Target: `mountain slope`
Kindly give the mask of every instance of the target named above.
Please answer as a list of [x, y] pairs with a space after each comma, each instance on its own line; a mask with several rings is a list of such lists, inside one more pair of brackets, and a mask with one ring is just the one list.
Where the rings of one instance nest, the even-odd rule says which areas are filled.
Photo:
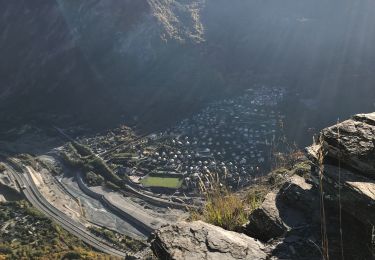
[[[45, 0], [29, 1], [0, 1], [0, 56], [0, 96], [2, 111], [15, 111], [23, 116], [32, 112], [49, 111], [61, 114], [76, 114], [83, 118], [88, 117], [92, 121], [99, 114], [101, 118], [116, 119], [124, 113], [129, 118], [136, 116], [144, 121], [163, 122], [187, 112], [194, 111], [208, 100], [220, 96], [232, 95], [257, 83], [269, 85], [278, 84], [297, 90], [307, 97], [317, 99], [319, 106], [327, 110], [327, 117], [334, 108], [342, 110], [344, 115], [358, 111], [367, 111], [372, 109], [375, 94], [372, 90], [375, 79], [372, 71], [375, 66], [375, 55], [372, 47], [375, 40], [374, 14], [375, 3], [369, 0], [351, 1], [300, 1], [294, 0], [280, 1], [174, 0], [125, 0], [49, 1]], [[353, 98], [366, 96], [361, 102], [348, 102], [347, 96]]]

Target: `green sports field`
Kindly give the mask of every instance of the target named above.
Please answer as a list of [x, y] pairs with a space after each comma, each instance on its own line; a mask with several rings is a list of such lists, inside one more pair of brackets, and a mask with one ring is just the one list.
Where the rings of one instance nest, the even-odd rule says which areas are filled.
[[183, 181], [181, 178], [171, 177], [157, 177], [147, 176], [141, 180], [141, 183], [146, 187], [164, 188], [168, 188], [177, 189], [181, 187]]

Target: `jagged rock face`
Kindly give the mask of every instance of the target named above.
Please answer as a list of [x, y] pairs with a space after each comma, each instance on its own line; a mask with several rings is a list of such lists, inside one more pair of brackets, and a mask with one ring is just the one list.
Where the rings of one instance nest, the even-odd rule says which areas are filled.
[[369, 114], [360, 114], [355, 116], [351, 119], [331, 127], [327, 128], [322, 131], [323, 145], [324, 150], [328, 152], [328, 157], [331, 157], [337, 160], [341, 160], [342, 162], [359, 171], [360, 174], [375, 177], [375, 113]]
[[153, 10], [153, 15], [163, 26], [163, 39], [168, 40], [168, 38], [177, 40], [183, 42], [189, 42], [189, 41], [198, 43], [204, 41], [204, 27], [201, 18], [201, 12], [205, 4], [206, 0], [195, 0], [191, 1], [181, 0], [177, 1], [159, 0], [147, 0]]
[[204, 41], [204, 31], [200, 16], [205, 0], [184, 1], [152, 0], [144, 0], [134, 1], [128, 0], [119, 2], [114, 0], [104, 1], [66, 1], [58, 0], [60, 9], [77, 42], [82, 48], [91, 62], [98, 66], [98, 73], [105, 71], [99, 63], [107, 59], [106, 66], [114, 67], [124, 60], [130, 58], [134, 59], [139, 66], [147, 66], [148, 62], [153, 62], [160, 56], [160, 52], [167, 47], [169, 42], [186, 43], [199, 43]]
[[348, 120], [323, 130], [321, 134], [322, 144], [316, 144], [308, 148], [307, 151], [312, 159], [318, 166], [318, 155], [319, 149], [323, 149], [325, 156], [325, 161], [322, 166], [323, 172], [323, 182], [325, 191], [330, 199], [337, 202], [339, 198], [339, 189], [341, 189], [341, 198], [342, 209], [367, 225], [375, 225], [375, 214], [375, 147], [375, 112], [368, 114], [359, 114], [354, 116]]
[[[310, 158], [315, 164], [315, 171], [313, 175], [317, 184], [319, 183], [319, 177], [322, 181], [322, 188], [326, 202], [326, 207], [341, 208], [343, 213], [356, 220], [349, 224], [342, 225], [352, 225], [352, 229], [362, 230], [361, 232], [367, 233], [363, 239], [362, 244], [370, 243], [370, 238], [371, 230], [375, 223], [375, 155], [374, 141], [375, 139], [375, 113], [369, 114], [359, 114], [352, 117], [351, 119], [325, 129], [321, 133], [321, 140], [324, 142], [315, 144], [307, 149]], [[320, 165], [321, 158], [319, 158], [322, 150], [324, 157], [323, 164]]]
[[[369, 114], [359, 114], [354, 116], [348, 120], [323, 130], [321, 134], [322, 144], [316, 144], [308, 148], [307, 151], [313, 161], [315, 160], [317, 171], [320, 167], [323, 171], [323, 179], [324, 188], [328, 196], [334, 201], [338, 201], [339, 193], [339, 188], [341, 191], [341, 202], [343, 210], [352, 215], [365, 224], [375, 225], [375, 186], [374, 182], [375, 178], [375, 113]], [[324, 164], [319, 166], [318, 154], [321, 148], [324, 152]]]
[[[345, 169], [339, 169], [338, 167], [330, 165], [325, 165], [324, 174], [324, 189], [330, 200], [337, 202], [339, 195], [338, 190], [341, 185], [341, 203], [343, 210], [352, 215], [363, 223], [370, 225], [375, 225], [375, 184], [374, 180], [362, 176]], [[341, 179], [339, 181], [339, 174], [341, 175]]]
[[210, 259], [214, 260], [219, 259], [247, 259], [255, 260], [266, 259], [265, 247], [259, 242], [242, 234], [224, 230], [221, 228], [199, 221], [190, 223], [182, 222], [166, 226], [156, 231], [151, 238], [151, 246], [154, 253], [159, 259]]
[[[244, 228], [244, 232], [253, 237], [263, 240], [271, 255], [277, 259], [321, 259], [321, 254], [315, 246], [321, 244], [321, 228], [322, 222], [319, 179], [314, 170], [308, 175], [301, 177], [296, 175], [286, 176], [278, 188], [270, 192], [266, 197], [260, 208], [250, 213], [249, 222]], [[325, 225], [329, 241], [330, 259], [337, 259], [341, 258], [340, 229], [342, 231], [345, 259], [371, 259], [371, 229], [375, 218], [374, 181], [357, 173], [325, 163], [322, 185], [325, 214]], [[341, 217], [342, 223], [340, 223], [339, 202], [339, 184], [341, 188], [341, 196], [340, 200], [342, 208]], [[317, 149], [308, 149], [312, 152]], [[339, 171], [341, 179], [339, 183]], [[313, 159], [314, 165], [317, 160]]]

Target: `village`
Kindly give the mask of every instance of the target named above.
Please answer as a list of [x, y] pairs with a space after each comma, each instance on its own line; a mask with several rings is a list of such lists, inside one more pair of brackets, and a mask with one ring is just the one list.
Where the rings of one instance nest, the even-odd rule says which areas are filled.
[[213, 180], [234, 190], [248, 185], [253, 179], [269, 170], [271, 151], [274, 144], [278, 137], [280, 125], [284, 117], [279, 111], [278, 106], [285, 94], [285, 89], [278, 87], [269, 88], [262, 87], [255, 89], [249, 89], [241, 96], [214, 102], [210, 104], [198, 114], [183, 120], [174, 126], [161, 132], [151, 134], [141, 138], [136, 136], [130, 129], [125, 127], [114, 130], [106, 135], [102, 135], [91, 138], [84, 138], [80, 141], [91, 148], [95, 153], [103, 158], [119, 177], [123, 178], [127, 177], [135, 187], [161, 192], [175, 191], [177, 190], [193, 194], [210, 185]]

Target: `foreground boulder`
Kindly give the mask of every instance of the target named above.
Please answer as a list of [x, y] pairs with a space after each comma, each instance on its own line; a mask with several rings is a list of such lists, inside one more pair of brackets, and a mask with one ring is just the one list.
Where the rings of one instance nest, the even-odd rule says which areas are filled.
[[268, 255], [264, 252], [265, 248], [262, 243], [246, 235], [224, 230], [224, 229], [199, 221], [189, 223], [181, 222], [166, 226], [156, 231], [150, 238], [151, 247], [155, 255], [160, 259], [224, 259], [247, 259], [251, 260], [266, 259]]

